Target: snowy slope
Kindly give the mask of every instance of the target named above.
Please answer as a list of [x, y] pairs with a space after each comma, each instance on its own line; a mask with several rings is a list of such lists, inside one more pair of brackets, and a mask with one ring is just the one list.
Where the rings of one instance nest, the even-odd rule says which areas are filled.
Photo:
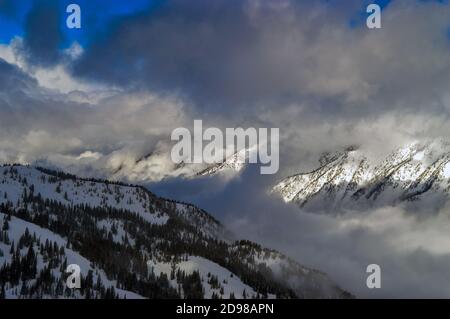
[[224, 173], [233, 173], [235, 174], [239, 172], [246, 166], [249, 161], [250, 156], [257, 152], [257, 146], [252, 147], [247, 149], [243, 149], [233, 154], [226, 158], [223, 162], [215, 164], [211, 164], [203, 170], [197, 173], [196, 175], [201, 176], [206, 176]]
[[[46, 174], [35, 168], [21, 166], [17, 166], [12, 170], [8, 167], [4, 167], [0, 168], [0, 203], [8, 201], [17, 202], [25, 191], [29, 191], [29, 186], [33, 184], [35, 192], [41, 195], [43, 199], [53, 200], [70, 205], [76, 205], [85, 204], [93, 207], [98, 206], [111, 206], [137, 213], [150, 223], [163, 224], [167, 221], [168, 216], [160, 212], [151, 211], [147, 204], [149, 200], [149, 194], [140, 188], [121, 185], [108, 184], [92, 181], [78, 180], [74, 181], [70, 179], [64, 180]], [[26, 183], [22, 182], [26, 179]]]
[[149, 223], [160, 225], [166, 223], [169, 217], [169, 211], [197, 226], [201, 226], [203, 231], [212, 236], [226, 236], [225, 231], [220, 224], [207, 214], [194, 206], [189, 204], [177, 203], [173, 201], [165, 201], [164, 206], [174, 206], [164, 212], [156, 205], [150, 204], [156, 200], [155, 196], [143, 188], [117, 183], [107, 183], [93, 180], [77, 179], [71, 175], [59, 177], [47, 174], [46, 170], [27, 166], [0, 167], [0, 204], [8, 202], [17, 203], [25, 193], [30, 193], [30, 186], [34, 190], [34, 194], [39, 195], [44, 199], [53, 200], [68, 205], [87, 205], [91, 207], [112, 207], [136, 213]]
[[[28, 222], [22, 220], [12, 216], [9, 222], [9, 230], [2, 233], [7, 233], [10, 242], [15, 244], [19, 243], [20, 237], [28, 230], [31, 235], [35, 235], [42, 244], [48, 240], [51, 244], [55, 243], [60, 247], [64, 247], [65, 254], [64, 255], [67, 259], [67, 265], [76, 264], [80, 266], [81, 272], [86, 277], [89, 271], [93, 271], [93, 278], [95, 282], [100, 278], [101, 282], [107, 287], [114, 286], [120, 298], [135, 299], [142, 299], [142, 296], [132, 292], [118, 289], [115, 282], [108, 279], [105, 273], [102, 269], [96, 267], [92, 267], [92, 262], [88, 260], [76, 252], [71, 249], [67, 248], [67, 241], [60, 236], [48, 230]], [[0, 241], [0, 250], [4, 256], [0, 258], [0, 265], [11, 263], [12, 259], [12, 255], [10, 252], [10, 245]], [[22, 282], [15, 286], [8, 283], [5, 288], [6, 292], [6, 297], [13, 299], [19, 298]], [[43, 253], [38, 253], [37, 258], [37, 272], [50, 264], [44, 258]], [[60, 278], [62, 274], [60, 269], [56, 267], [50, 270], [55, 277]], [[6, 215], [0, 212], [0, 225], [3, 227]], [[27, 254], [27, 248], [23, 248], [20, 252], [23, 257]], [[39, 252], [38, 244], [32, 247]], [[29, 285], [34, 281], [31, 280], [26, 283]], [[80, 297], [78, 293], [74, 297]], [[51, 298], [51, 296], [47, 295], [46, 298]]]
[[324, 273], [315, 269], [309, 268], [302, 265], [277, 251], [261, 247], [262, 246], [246, 241], [243, 241], [230, 247], [230, 250], [234, 252], [241, 258], [246, 260], [248, 264], [255, 269], [270, 271], [275, 279], [286, 285], [296, 293], [299, 298], [326, 298], [330, 299], [349, 298], [352, 296], [339, 287]]
[[[171, 272], [179, 270], [191, 275], [194, 271], [198, 271], [202, 281], [202, 285], [205, 291], [205, 298], [209, 299], [213, 297], [213, 294], [227, 298], [233, 293], [236, 299], [247, 298], [254, 298], [257, 296], [257, 292], [253, 290], [253, 288], [245, 284], [234, 274], [225, 268], [204, 258], [196, 256], [188, 256], [186, 260], [180, 261], [176, 263], [155, 263], [152, 261], [148, 263], [148, 265], [152, 271], [159, 275], [164, 273], [170, 276]], [[175, 280], [171, 280], [171, 284], [175, 288], [179, 287]], [[214, 275], [217, 280], [212, 279]]]

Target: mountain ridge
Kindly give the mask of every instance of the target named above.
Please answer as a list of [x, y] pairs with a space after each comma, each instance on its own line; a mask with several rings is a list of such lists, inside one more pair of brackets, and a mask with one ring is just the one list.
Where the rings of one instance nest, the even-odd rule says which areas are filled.
[[287, 202], [294, 202], [301, 207], [317, 205], [321, 202], [328, 208], [335, 206], [353, 207], [359, 205], [376, 203], [381, 198], [380, 202], [392, 204], [408, 201], [416, 201], [431, 193], [445, 200], [449, 194], [450, 186], [450, 144], [441, 140], [426, 144], [414, 143], [397, 149], [381, 160], [371, 160], [358, 149], [353, 147], [328, 156], [328, 160], [320, 160], [321, 166], [311, 172], [296, 174], [283, 179], [273, 187], [272, 191], [279, 194]]
[[[336, 285], [322, 272], [303, 266], [278, 252], [248, 241], [237, 241], [231, 238], [224, 227], [206, 212], [194, 206], [160, 198], [142, 187], [121, 183], [78, 178], [72, 175], [41, 168], [14, 165], [0, 167], [0, 235], [0, 296], [11, 298], [184, 298], [347, 298], [353, 296]], [[64, 288], [66, 276], [64, 266], [73, 261], [83, 260], [83, 289], [74, 291]]]

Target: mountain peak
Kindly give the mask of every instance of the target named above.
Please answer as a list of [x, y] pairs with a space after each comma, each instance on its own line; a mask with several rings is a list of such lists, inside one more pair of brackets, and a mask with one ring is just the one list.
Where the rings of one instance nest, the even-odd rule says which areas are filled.
[[312, 172], [302, 173], [285, 178], [276, 185], [273, 190], [281, 195], [286, 202], [294, 202], [301, 206], [324, 203], [325, 207], [346, 206], [352, 206], [357, 201], [364, 201], [371, 205], [378, 202], [393, 204], [400, 201], [410, 200], [417, 200], [430, 193], [436, 194], [444, 198], [449, 194], [450, 180], [450, 143], [440, 140], [427, 143], [411, 143], [395, 150], [382, 159], [376, 159], [365, 156], [361, 150], [353, 147], [333, 154], [328, 153], [319, 160], [321, 166]]

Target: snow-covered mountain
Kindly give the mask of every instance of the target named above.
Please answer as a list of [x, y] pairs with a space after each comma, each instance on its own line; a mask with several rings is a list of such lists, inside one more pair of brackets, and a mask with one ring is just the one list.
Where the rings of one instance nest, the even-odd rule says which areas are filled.
[[233, 154], [226, 158], [223, 162], [209, 165], [204, 169], [195, 174], [198, 176], [205, 176], [218, 174], [223, 173], [236, 173], [240, 171], [245, 167], [249, 157], [250, 152], [254, 152], [257, 150], [256, 147], [254, 147], [247, 149], [243, 149]]
[[435, 202], [446, 202], [450, 193], [450, 143], [441, 140], [437, 140], [426, 144], [414, 143], [398, 149], [380, 160], [369, 159], [357, 147], [351, 147], [341, 152], [323, 155], [320, 160], [320, 167], [312, 172], [294, 175], [284, 179], [273, 188], [274, 192], [279, 193], [286, 202], [294, 202], [301, 206], [320, 206], [329, 208], [338, 206], [353, 207], [371, 206], [379, 204], [394, 204], [405, 201], [417, 201], [423, 199], [431, 199]]
[[[305, 267], [278, 252], [267, 249], [248, 241], [235, 241], [230, 233], [216, 220], [206, 212], [192, 205], [160, 198], [142, 187], [92, 179], [82, 179], [75, 176], [41, 168], [17, 166], [0, 166], [0, 297], [15, 298], [243, 298], [271, 297], [290, 298], [346, 298], [352, 296], [337, 286], [322, 272]], [[66, 267], [70, 264], [80, 265], [82, 282], [81, 289], [70, 289], [66, 287]]]
[[[99, 170], [105, 178], [116, 180], [126, 180], [132, 182], [146, 182], [150, 181], [154, 182], [173, 177], [180, 177], [188, 179], [203, 176], [207, 176], [225, 173], [229, 176], [236, 174], [244, 167], [248, 154], [246, 149], [237, 152], [226, 157], [222, 162], [210, 164], [204, 163], [184, 163], [176, 164], [170, 158], [170, 151], [157, 151], [141, 156], [135, 158], [132, 156], [111, 156], [106, 159]], [[88, 163], [84, 168], [79, 161], [68, 169], [79, 173], [88, 172], [93, 169], [89, 166], [94, 163]]]

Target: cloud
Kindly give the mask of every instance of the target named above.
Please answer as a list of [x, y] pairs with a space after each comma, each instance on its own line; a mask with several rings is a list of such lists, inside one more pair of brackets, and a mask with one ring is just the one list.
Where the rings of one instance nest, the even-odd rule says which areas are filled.
[[[123, 144], [128, 143], [131, 131], [140, 136], [137, 140], [145, 144], [151, 133], [142, 118], [165, 118], [164, 112], [143, 102], [141, 111], [127, 106], [103, 107], [96, 105], [121, 100], [121, 95], [138, 97], [143, 92], [169, 100], [182, 107], [186, 118], [202, 118], [206, 125], [218, 127], [279, 127], [282, 135], [282, 169], [280, 175], [314, 167], [320, 153], [356, 144], [365, 147], [374, 153], [385, 153], [411, 140], [446, 135], [448, 131], [444, 124], [449, 112], [450, 100], [447, 88], [450, 81], [449, 40], [447, 36], [449, 6], [436, 2], [393, 1], [383, 12], [383, 30], [367, 30], [363, 23], [351, 26], [350, 22], [364, 11], [364, 5], [357, 1], [349, 1], [344, 7], [337, 2], [261, 1], [251, 0], [231, 3], [219, 0], [199, 2], [194, 5], [181, 1], [172, 1], [120, 17], [104, 28], [110, 32], [81, 49], [75, 43], [70, 51], [60, 49], [52, 64], [41, 62], [41, 50], [54, 50], [54, 46], [43, 42], [37, 51], [33, 50], [30, 40], [38, 30], [29, 28], [24, 39], [15, 40], [8, 47], [0, 46], [0, 54], [9, 62], [17, 65], [43, 88], [59, 91], [58, 100], [82, 105], [74, 118], [103, 111], [105, 119], [116, 118], [110, 125], [131, 125], [129, 129], [121, 129]], [[29, 13], [29, 21], [44, 16], [52, 7], [37, 5]], [[167, 132], [183, 122], [167, 120]], [[52, 27], [48, 21], [42, 21], [39, 32]], [[91, 134], [104, 135], [102, 131], [89, 130]], [[135, 157], [143, 156], [150, 148], [141, 151]], [[58, 35], [47, 34], [55, 43]], [[84, 106], [94, 104], [96, 112]], [[106, 153], [112, 153], [114, 147], [110, 146]], [[105, 144], [111, 137], [105, 136]]]
[[20, 49], [25, 57], [31, 64], [49, 66], [58, 63], [61, 57], [59, 50], [59, 46], [63, 39], [63, 34], [60, 27], [60, 21], [61, 17], [59, 13], [59, 7], [57, 2], [45, 0], [35, 2], [28, 15], [26, 18], [25, 27], [25, 33], [23, 45]]
[[[135, 91], [125, 91], [111, 87], [95, 85], [71, 77], [62, 63], [54, 66], [33, 68], [13, 47], [19, 39], [7, 46], [0, 45], [0, 133], [2, 137], [0, 141], [0, 158], [2, 162], [39, 163], [66, 169], [76, 173], [107, 177], [111, 177], [114, 170], [128, 162], [135, 163], [139, 158], [156, 150], [166, 148], [172, 127], [186, 125], [186, 116], [183, 103], [175, 96], [163, 96], [145, 90]], [[164, 176], [164, 170], [155, 164], [154, 173], [146, 172], [146, 177]], [[96, 154], [95, 159], [82, 156], [84, 154]], [[9, 63], [1, 58], [7, 58]]]
[[373, 153], [385, 153], [412, 140], [449, 134], [444, 124], [449, 114], [450, 100], [447, 88], [450, 81], [449, 39], [447, 35], [449, 6], [433, 1], [426, 2], [397, 0], [391, 3], [383, 12], [383, 28], [379, 30], [367, 30], [363, 18], [360, 24], [351, 25], [350, 21], [360, 17], [365, 8], [361, 1], [350, 1], [344, 6], [335, 1], [323, 2], [281, 1], [246, 1], [230, 3], [226, 1], [201, 1], [194, 5], [181, 1], [172, 1], [117, 21], [109, 30], [109, 35], [87, 48], [84, 53], [72, 66], [76, 77], [129, 89], [142, 88], [179, 96], [188, 106], [191, 117], [203, 119], [207, 124], [218, 127], [279, 127], [283, 137], [282, 174], [295, 172], [303, 167], [312, 168], [321, 152], [340, 149], [355, 144], [366, 147]]
[[[424, 107], [440, 110], [439, 105], [430, 105], [431, 101], [437, 102], [448, 83], [450, 62], [447, 31], [449, 7], [435, 2], [425, 3], [399, 0], [392, 3], [383, 13], [383, 29], [374, 31], [361, 26], [351, 27], [349, 23], [358, 8], [353, 1], [344, 7], [333, 2], [255, 1], [230, 2], [226, 1], [201, 1], [194, 5], [181, 1], [172, 1], [157, 8], [122, 21], [110, 31], [110, 36], [92, 46], [74, 67], [76, 75], [124, 86], [145, 86], [155, 90], [181, 92], [194, 101], [197, 106], [211, 114], [241, 112], [245, 114], [261, 111], [261, 104], [278, 108], [308, 100], [312, 102], [307, 113], [319, 112], [323, 116], [359, 118], [397, 108], [412, 112]], [[428, 16], [433, 16], [432, 24]]]

